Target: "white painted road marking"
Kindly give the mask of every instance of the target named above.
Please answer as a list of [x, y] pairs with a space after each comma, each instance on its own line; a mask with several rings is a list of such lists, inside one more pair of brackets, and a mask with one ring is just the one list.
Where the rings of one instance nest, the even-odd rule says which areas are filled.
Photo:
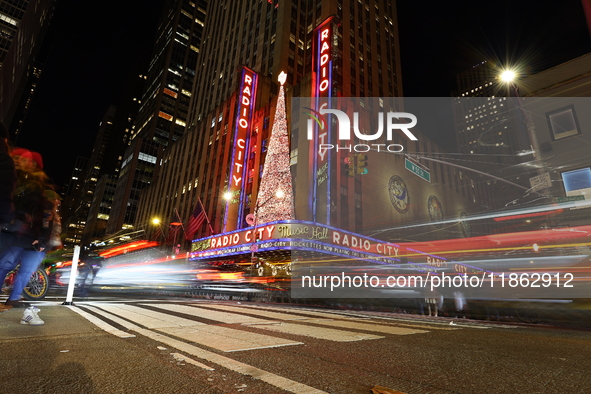
[[236, 323], [247, 324], [254, 328], [259, 328], [288, 334], [305, 336], [318, 339], [329, 340], [339, 342], [346, 342], [375, 339], [383, 338], [382, 336], [360, 333], [349, 331], [325, 328], [301, 324], [285, 323], [279, 323], [276, 321], [256, 318], [228, 312], [214, 311], [207, 309], [181, 305], [143, 304], [188, 314], [225, 323]]
[[265, 319], [261, 319], [254, 317], [219, 311], [215, 311], [208, 309], [191, 306], [171, 304], [141, 304], [143, 305], [181, 313], [206, 319], [220, 322], [230, 324], [255, 323], [267, 323], [271, 320]]
[[253, 327], [294, 335], [298, 335], [312, 337], [318, 339], [328, 340], [338, 342], [349, 342], [385, 338], [382, 336], [378, 336], [370, 334], [360, 333], [355, 332], [307, 325], [291, 323], [283, 323], [279, 324], [259, 325]]
[[226, 327], [214, 326], [199, 326], [188, 328], [184, 327], [166, 328], [158, 329], [158, 331], [196, 343], [227, 352], [243, 351], [292, 345], [300, 345], [304, 343], [267, 335], [238, 330]]
[[298, 394], [328, 394], [325, 392], [306, 385], [260, 369], [255, 367], [203, 349], [143, 328], [111, 314], [93, 307], [87, 308], [127, 328], [156, 341], [163, 343], [178, 350], [216, 364], [231, 370], [263, 381], [278, 388]]
[[281, 338], [224, 327], [207, 325], [203, 323], [179, 317], [134, 306], [122, 305], [103, 305], [101, 309], [132, 321], [137, 324], [153, 329], [193, 342], [227, 352], [250, 350], [291, 345], [298, 345], [303, 343]]
[[266, 310], [256, 310], [253, 308], [236, 307], [227, 305], [211, 305], [212, 308], [217, 309], [233, 312], [240, 313], [252, 314], [266, 317], [270, 319], [285, 320], [307, 320], [312, 319], [309, 317], [296, 315], [289, 313], [282, 313], [274, 312]]
[[76, 307], [72, 306], [67, 306], [68, 308], [77, 313], [98, 327], [105, 331], [121, 338], [126, 338], [135, 337], [135, 335], [127, 333], [116, 328], [112, 326], [100, 319]]

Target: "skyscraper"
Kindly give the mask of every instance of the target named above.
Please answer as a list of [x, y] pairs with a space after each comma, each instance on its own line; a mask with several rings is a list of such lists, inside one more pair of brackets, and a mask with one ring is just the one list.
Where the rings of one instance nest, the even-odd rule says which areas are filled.
[[47, 58], [52, 42], [54, 15], [59, 13], [59, 3], [55, 0], [33, 0], [29, 1], [21, 0], [2, 1], [0, 3], [0, 87], [0, 119], [9, 129], [12, 141], [17, 141], [18, 134], [21, 128], [41, 74], [43, 65]]
[[26, 10], [28, 4], [28, 0], [13, 1], [1, 0], [0, 3], [0, 67], [4, 60], [12, 42], [16, 35], [18, 28]]
[[65, 248], [80, 244], [85, 226], [79, 223], [74, 214], [79, 204], [80, 199], [88, 164], [88, 158], [81, 157], [77, 157], [67, 189], [63, 196], [60, 213], [62, 218], [62, 230]]
[[164, 147], [181, 138], [184, 132], [187, 121], [189, 105], [207, 6], [207, 1], [168, 0], [165, 5], [163, 15], [158, 28], [157, 37], [145, 82], [145, 88], [132, 136], [131, 144], [124, 154], [114, 202], [107, 226], [106, 233], [114, 233], [122, 229], [132, 227], [135, 220], [140, 191], [152, 181], [154, 169]]

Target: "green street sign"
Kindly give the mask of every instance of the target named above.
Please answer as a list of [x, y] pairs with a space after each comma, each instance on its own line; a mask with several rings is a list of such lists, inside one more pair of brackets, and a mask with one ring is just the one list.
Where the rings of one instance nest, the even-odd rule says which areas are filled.
[[431, 182], [430, 177], [430, 172], [406, 158], [405, 159], [405, 168], [421, 178], [427, 181], [427, 182]]
[[578, 196], [557, 197], [556, 200], [557, 203], [562, 203], [576, 201], [581, 201], [585, 200], [585, 196], [581, 195], [576, 195]]

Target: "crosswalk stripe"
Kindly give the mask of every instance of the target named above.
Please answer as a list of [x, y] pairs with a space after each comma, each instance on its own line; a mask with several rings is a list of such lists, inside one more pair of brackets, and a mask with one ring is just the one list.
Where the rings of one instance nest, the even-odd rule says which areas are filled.
[[112, 326], [100, 319], [76, 307], [72, 306], [67, 306], [68, 308], [77, 313], [98, 327], [107, 332], [121, 338], [126, 338], [135, 337], [135, 335], [127, 333], [116, 328]]
[[[242, 307], [237, 307], [225, 305], [213, 305], [210, 307], [217, 309], [264, 316], [284, 320], [307, 320], [311, 318], [292, 314], [272, 312], [255, 308], [246, 309]], [[456, 330], [457, 328], [447, 326], [439, 327], [427, 327], [423, 325], [411, 325], [402, 323], [401, 325], [409, 327], [425, 329], [452, 330]], [[351, 317], [338, 314], [335, 313], [324, 316], [325, 318], [329, 317], [340, 319], [351, 319]], [[371, 319], [371, 317], [361, 316], [361, 318], [367, 319]], [[346, 325], [336, 324], [333, 325], [338, 326], [347, 327]], [[294, 310], [294, 312], [300, 311], [299, 308], [298, 310]], [[293, 310], [285, 309], [287, 311], [291, 311]], [[396, 334], [400, 336], [405, 334]]]
[[[322, 312], [313, 311], [304, 309], [296, 308], [292, 309], [279, 307], [274, 307], [273, 309], [281, 310], [281, 311], [303, 315], [307, 315], [332, 319], [353, 319], [353, 317], [342, 315], [336, 313]], [[261, 307], [248, 305], [244, 307], [254, 310], [260, 310], [265, 311], [265, 309]], [[217, 307], [217, 305], [213, 306], [211, 307]], [[291, 316], [296, 316], [295, 314]]]
[[179, 327], [158, 329], [158, 331], [196, 343], [227, 352], [243, 351], [277, 347], [292, 345], [301, 345], [304, 343], [266, 335], [217, 326], [198, 326], [200, 327], [185, 328]]
[[271, 320], [265, 319], [261, 319], [254, 317], [231, 313], [215, 311], [208, 309], [185, 305], [169, 304], [141, 304], [143, 305], [181, 313], [199, 317], [202, 318], [229, 324], [256, 323], [267, 323]]
[[[416, 320], [399, 318], [391, 318], [380, 316], [372, 316], [356, 314], [344, 312], [319, 312], [303, 308], [294, 308], [294, 309], [278, 307], [272, 308], [287, 312], [305, 314], [320, 317], [343, 320], [360, 319], [370, 319], [375, 318], [393, 321], [402, 325], [410, 327], [424, 328], [429, 330], [433, 329], [440, 330], [455, 330], [460, 328], [458, 327], [449, 327], [449, 322], [435, 322], [425, 321], [424, 324], [418, 324], [424, 322]], [[245, 305], [245, 307], [254, 310], [258, 310], [264, 314], [265, 309], [257, 306]], [[474, 325], [462, 324], [462, 327], [479, 328], [490, 328]], [[212, 307], [216, 308], [220, 305], [212, 305]], [[406, 322], [415, 323], [413, 324], [407, 324]], [[248, 312], [254, 314], [256, 313]]]
[[298, 394], [328, 394], [325, 392], [306, 385], [260, 369], [255, 367], [229, 358], [197, 347], [152, 331], [145, 329], [118, 317], [94, 307], [86, 307], [92, 310], [108, 319], [149, 338], [172, 347], [178, 350], [216, 364], [233, 371], [258, 379], [283, 390]]
[[103, 305], [101, 309], [119, 316], [151, 329], [155, 329], [180, 338], [226, 352], [230, 352], [302, 344], [302, 343], [272, 336], [244, 331], [226, 327], [215, 326], [215, 327], [191, 320], [134, 306], [122, 305]]
[[[377, 316], [371, 316], [342, 312], [335, 312], [345, 314], [351, 317], [355, 317], [374, 318], [399, 322], [399, 324], [403, 325], [419, 327], [426, 327], [430, 329], [439, 329], [448, 330], [461, 328], [459, 327], [453, 328], [449, 327], [449, 320], [438, 321], [420, 320], [420, 318], [391, 317], [375, 315]], [[516, 326], [498, 325], [489, 325], [482, 323], [471, 323], [471, 321], [462, 319], [452, 320], [459, 323], [456, 324], [462, 328], [469, 328], [486, 329], [494, 327], [497, 328], [517, 328]]]
[[112, 305], [106, 304], [104, 305], [100, 305], [100, 308], [112, 313], [133, 321], [150, 329], [155, 329], [180, 326], [187, 327], [201, 325], [205, 325], [205, 323], [195, 321], [171, 315], [165, 313], [157, 312], [134, 306], [126, 305]]
[[284, 333], [340, 342], [346, 342], [384, 338], [381, 336], [358, 333], [350, 331], [322, 328], [301, 324], [285, 323], [245, 316], [227, 312], [212, 311], [208, 309], [182, 305], [143, 304], [147, 305], [192, 315], [226, 323], [238, 323], [251, 325], [252, 327]]
[[384, 338], [384, 337], [371, 334], [359, 333], [350, 331], [313, 326], [301, 324], [289, 323], [282, 323], [278, 324], [260, 325], [254, 326], [257, 328], [294, 335], [298, 335], [339, 342], [349, 342]]
[[318, 324], [334, 327], [353, 329], [375, 332], [398, 335], [405, 335], [421, 333], [426, 333], [430, 331], [425, 330], [421, 330], [402, 327], [384, 325], [380, 324], [376, 324], [362, 323], [346, 321], [331, 321], [322, 320], [315, 322]]
[[250, 309], [246, 309], [242, 307], [237, 307], [226, 305], [211, 305], [211, 308], [232, 312], [252, 314], [266, 317], [271, 319], [284, 320], [307, 320], [311, 318], [309, 317], [285, 313], [274, 312], [270, 311], [257, 311]]

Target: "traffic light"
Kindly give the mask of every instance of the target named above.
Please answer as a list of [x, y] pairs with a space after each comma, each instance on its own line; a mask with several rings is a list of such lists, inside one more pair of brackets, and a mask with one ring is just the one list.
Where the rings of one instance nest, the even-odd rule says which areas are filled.
[[345, 166], [344, 164], [344, 169], [349, 177], [354, 177], [355, 175], [355, 170], [354, 157], [345, 157], [344, 160]]
[[367, 163], [368, 159], [368, 156], [363, 154], [358, 154], [357, 157], [357, 164], [356, 173], [360, 175], [363, 175], [368, 173]]

